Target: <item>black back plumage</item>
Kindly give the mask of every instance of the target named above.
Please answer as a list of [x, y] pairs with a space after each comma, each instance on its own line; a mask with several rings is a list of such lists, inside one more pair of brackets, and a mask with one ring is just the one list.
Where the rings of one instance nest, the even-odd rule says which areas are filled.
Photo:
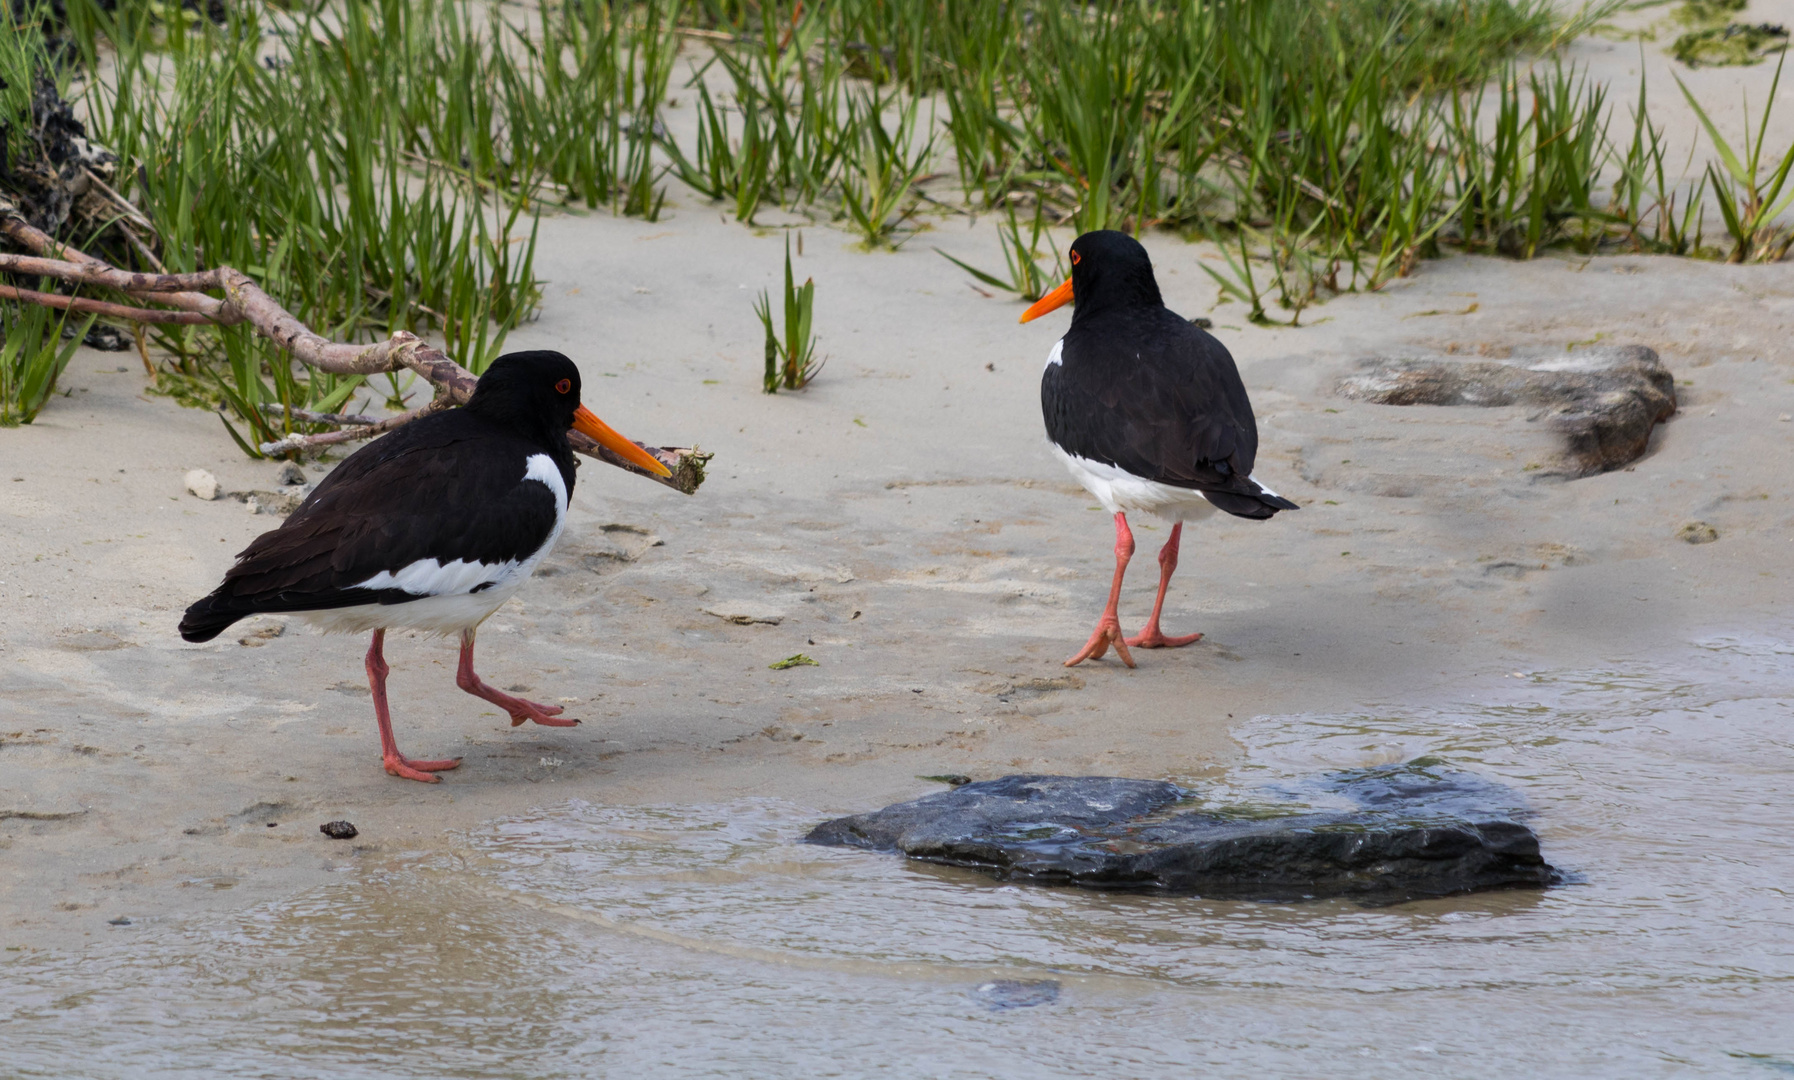
[[1297, 505], [1262, 488], [1250, 478], [1259, 442], [1251, 405], [1233, 358], [1218, 340], [1165, 307], [1145, 249], [1127, 234], [1107, 230], [1084, 234], [1073, 244], [1074, 317], [1061, 345], [1060, 362], [1047, 364], [1041, 383], [1043, 413], [1049, 438], [1070, 455], [1119, 467], [1132, 475], [1169, 485], [1199, 490], [1218, 508], [1241, 517], [1264, 519]]
[[259, 536], [241, 553], [217, 590], [188, 608], [179, 630], [188, 641], [208, 641], [234, 622], [251, 614], [331, 609], [374, 603], [405, 603], [419, 598], [405, 590], [353, 588], [354, 583], [431, 558], [445, 565], [458, 560], [496, 564], [529, 556], [550, 537], [558, 516], [556, 498], [546, 485], [523, 479], [529, 457], [544, 453], [554, 461], [570, 499], [577, 465], [566, 436], [579, 402], [579, 374], [571, 360], [556, 352], [528, 352], [501, 356], [482, 377], [466, 406], [423, 417], [366, 445], [336, 467], [279, 528]]

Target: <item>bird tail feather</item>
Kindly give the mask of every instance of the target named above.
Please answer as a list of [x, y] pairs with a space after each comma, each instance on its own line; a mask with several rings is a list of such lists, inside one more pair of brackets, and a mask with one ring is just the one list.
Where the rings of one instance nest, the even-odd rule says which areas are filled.
[[1203, 491], [1204, 497], [1217, 508], [1232, 515], [1255, 520], [1269, 519], [1279, 511], [1300, 509], [1297, 504], [1248, 479], [1254, 490], [1247, 492], [1220, 492], [1209, 490]]
[[232, 624], [252, 613], [235, 607], [228, 599], [212, 594], [196, 602], [187, 609], [179, 626], [179, 632], [185, 641], [197, 643], [209, 641], [215, 638]]

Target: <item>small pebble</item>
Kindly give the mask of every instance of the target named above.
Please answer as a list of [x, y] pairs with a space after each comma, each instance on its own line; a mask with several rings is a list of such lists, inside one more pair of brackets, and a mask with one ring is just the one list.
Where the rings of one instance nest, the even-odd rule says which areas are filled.
[[199, 499], [206, 501], [215, 500], [219, 494], [219, 482], [209, 471], [202, 469], [193, 469], [186, 473], [183, 479], [186, 490]]
[[1056, 1002], [1060, 994], [1060, 983], [1054, 980], [996, 980], [979, 985], [973, 992], [973, 997], [993, 1011], [1033, 1007]]
[[129, 918], [121, 916], [107, 921], [109, 925], [118, 926], [128, 926], [133, 924]]
[[282, 486], [304, 485], [307, 481], [303, 468], [295, 462], [288, 461], [283, 463], [277, 473], [277, 483]]
[[320, 832], [332, 839], [352, 839], [358, 835], [358, 830], [355, 825], [347, 821], [340, 820], [326, 823], [320, 826]]

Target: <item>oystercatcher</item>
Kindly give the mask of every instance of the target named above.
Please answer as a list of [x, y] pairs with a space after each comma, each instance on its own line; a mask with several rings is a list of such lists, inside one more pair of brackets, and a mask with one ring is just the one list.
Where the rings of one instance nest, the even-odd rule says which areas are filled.
[[[1125, 233], [1107, 230], [1082, 234], [1070, 247], [1071, 278], [1028, 308], [1019, 321], [1026, 323], [1075, 299], [1071, 327], [1049, 353], [1040, 388], [1048, 440], [1076, 479], [1114, 516], [1116, 567], [1106, 609], [1084, 648], [1065, 662], [1067, 667], [1105, 654], [1111, 643], [1127, 667], [1135, 666], [1128, 647], [1178, 647], [1197, 641], [1202, 634], [1166, 637], [1158, 626], [1168, 584], [1177, 566], [1182, 524], [1221, 511], [1258, 521], [1299, 507], [1251, 478], [1258, 440], [1253, 411], [1232, 357], [1216, 339], [1165, 307], [1145, 248]], [[1135, 546], [1125, 515], [1130, 511], [1150, 513], [1175, 523], [1159, 555], [1160, 579], [1152, 615], [1140, 635], [1124, 639], [1118, 620], [1118, 600], [1125, 570]]]
[[575, 461], [566, 433], [576, 428], [641, 468], [669, 476], [667, 468], [580, 405], [580, 374], [571, 360], [556, 351], [510, 353], [495, 360], [463, 407], [424, 417], [366, 445], [335, 468], [280, 527], [253, 540], [216, 590], [187, 609], [179, 630], [188, 642], [209, 641], [237, 620], [256, 613], [295, 613], [327, 631], [373, 632], [366, 666], [388, 774], [437, 783], [436, 772], [455, 768], [461, 760], [411, 760], [399, 753], [392, 731], [385, 688], [384, 633], [391, 628], [460, 635], [459, 687], [508, 711], [514, 725], [574, 726], [578, 720], [558, 718], [563, 709], [509, 696], [485, 684], [473, 669], [476, 628], [522, 586], [556, 542], [563, 528], [575, 480]]

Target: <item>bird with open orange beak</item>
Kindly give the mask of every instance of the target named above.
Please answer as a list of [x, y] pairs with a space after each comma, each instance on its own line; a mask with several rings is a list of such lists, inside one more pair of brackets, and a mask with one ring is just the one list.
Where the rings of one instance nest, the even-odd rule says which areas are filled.
[[[1106, 608], [1088, 642], [1065, 666], [1103, 656], [1111, 645], [1129, 668], [1135, 665], [1129, 648], [1179, 647], [1198, 641], [1202, 634], [1164, 635], [1159, 624], [1169, 582], [1178, 564], [1183, 523], [1208, 517], [1218, 509], [1242, 519], [1263, 520], [1298, 506], [1252, 478], [1258, 439], [1252, 407], [1232, 357], [1217, 339], [1165, 307], [1145, 247], [1124, 233], [1105, 230], [1082, 234], [1070, 247], [1071, 278], [1027, 309], [1020, 318], [1023, 324], [1075, 301], [1070, 327], [1049, 353], [1041, 384], [1043, 414], [1050, 443], [1074, 477], [1114, 516], [1116, 565]], [[1160, 578], [1152, 614], [1139, 636], [1125, 637], [1119, 624], [1118, 603], [1125, 571], [1135, 547], [1126, 513], [1148, 513], [1173, 523], [1159, 556]]]
[[561, 709], [501, 693], [474, 672], [473, 651], [477, 627], [519, 589], [553, 548], [562, 532], [575, 482], [575, 462], [567, 433], [578, 430], [630, 463], [658, 476], [671, 475], [665, 465], [603, 423], [580, 403], [580, 374], [572, 361], [558, 352], [511, 353], [494, 360], [463, 407], [424, 416], [364, 446], [331, 471], [280, 527], [258, 537], [239, 556], [216, 590], [187, 609], [179, 631], [191, 643], [211, 640], [236, 621], [256, 613], [295, 613], [327, 631], [373, 633], [365, 662], [388, 774], [429, 783], [461, 761], [407, 759], [397, 749], [387, 703], [383, 634], [391, 628], [460, 635], [459, 687], [506, 710], [515, 725], [574, 726], [579, 721], [560, 717]]

